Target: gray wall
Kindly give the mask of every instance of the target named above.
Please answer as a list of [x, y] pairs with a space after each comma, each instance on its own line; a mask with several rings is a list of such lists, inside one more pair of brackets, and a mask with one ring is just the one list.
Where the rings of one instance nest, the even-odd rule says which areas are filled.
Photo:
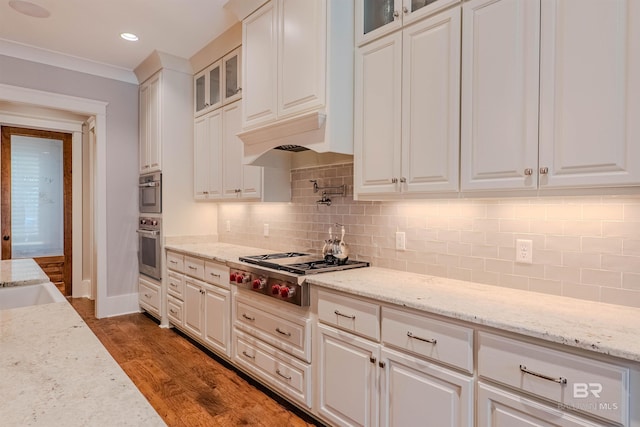
[[0, 83], [107, 102], [106, 119], [107, 211], [107, 296], [123, 295], [137, 292], [137, 239], [135, 231], [137, 222], [138, 134], [138, 89], [137, 85], [68, 70], [6, 56], [0, 55]]

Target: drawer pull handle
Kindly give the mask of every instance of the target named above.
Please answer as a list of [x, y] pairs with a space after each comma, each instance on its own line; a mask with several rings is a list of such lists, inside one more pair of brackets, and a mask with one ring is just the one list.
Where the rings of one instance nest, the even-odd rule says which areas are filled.
[[561, 384], [567, 384], [567, 379], [563, 377], [557, 377], [557, 378], [529, 370], [523, 365], [519, 365], [520, 370], [521, 372], [547, 380], [555, 382]]
[[176, 315], [177, 313], [178, 312], [172, 309], [169, 310], [171, 314]]
[[147, 298], [151, 298], [151, 295], [146, 293], [143, 295]]
[[250, 321], [255, 321], [255, 317], [251, 317], [247, 315], [244, 313], [243, 312], [242, 317]]
[[283, 335], [290, 337], [291, 335], [291, 333], [289, 332], [283, 331], [278, 327], [276, 327], [275, 331]]
[[221, 276], [222, 275], [218, 274], [211, 272], [210, 275], [217, 278], [220, 278]]
[[173, 260], [168, 261], [172, 264], [177, 264], [177, 261]]
[[255, 356], [253, 356], [249, 354], [245, 351], [243, 349], [242, 354], [246, 357], [251, 359], [255, 359]]
[[355, 320], [356, 316], [354, 315], [347, 315], [342, 313], [337, 310], [334, 311], [334, 312], [336, 315]]
[[189, 269], [193, 270], [197, 270], [197, 267], [192, 266], [188, 266]]
[[437, 344], [437, 340], [435, 339], [429, 339], [423, 338], [416, 336], [414, 336], [412, 332], [408, 331], [407, 333], [407, 337], [421, 341], [433, 344]]
[[176, 284], [172, 282], [171, 282], [168, 284], [172, 287], [177, 288], [177, 284]]
[[279, 369], [276, 369], [276, 373], [283, 378], [285, 378], [287, 380], [291, 380], [292, 378], [291, 376], [287, 376], [282, 373], [281, 372]]

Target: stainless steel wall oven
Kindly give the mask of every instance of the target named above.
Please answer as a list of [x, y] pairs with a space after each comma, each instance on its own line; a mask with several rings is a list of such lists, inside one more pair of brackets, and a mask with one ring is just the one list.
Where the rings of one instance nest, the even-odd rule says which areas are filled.
[[137, 231], [139, 240], [139, 248], [138, 252], [139, 264], [139, 273], [161, 281], [161, 218], [155, 218], [140, 217]]
[[139, 213], [162, 213], [162, 186], [161, 173], [158, 172], [142, 175], [139, 177]]

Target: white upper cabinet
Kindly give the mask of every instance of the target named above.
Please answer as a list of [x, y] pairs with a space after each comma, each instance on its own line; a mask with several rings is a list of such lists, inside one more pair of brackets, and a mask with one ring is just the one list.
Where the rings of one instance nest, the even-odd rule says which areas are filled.
[[534, 171], [537, 167], [538, 139], [538, 111], [539, 23], [540, 5], [538, 0], [473, 0], [463, 5], [462, 87], [461, 162], [461, 190], [490, 189], [510, 189], [537, 188]]
[[194, 134], [194, 199], [201, 199], [218, 198], [222, 196], [222, 170], [220, 166], [222, 154], [222, 109], [218, 109], [208, 114], [195, 119]]
[[241, 48], [237, 48], [222, 58], [222, 68], [223, 72], [222, 87], [222, 92], [223, 104], [227, 104], [235, 101], [241, 98], [242, 94], [241, 81]]
[[196, 116], [204, 114], [209, 111], [216, 109], [222, 105], [222, 61], [217, 61], [204, 70], [194, 76], [194, 109]]
[[461, 12], [459, 6], [423, 20], [357, 49], [356, 64], [354, 151], [355, 194], [359, 199], [409, 197], [419, 194], [439, 192], [454, 192], [458, 190], [459, 135], [460, 39]]
[[539, 181], [541, 187], [609, 186], [640, 184], [640, 3], [636, 0], [543, 0], [541, 22], [540, 105], [540, 128]]
[[249, 128], [316, 108], [324, 107], [325, 101], [326, 25], [326, 2], [322, 0], [303, 1], [293, 0], [273, 0], [243, 21], [243, 29], [244, 67], [243, 72], [245, 91], [244, 102], [243, 128]]
[[356, 45], [360, 46], [377, 38], [394, 31], [406, 25], [428, 16], [442, 10], [447, 7], [460, 2], [460, 0], [356, 0], [356, 18], [355, 29]]
[[162, 74], [159, 72], [140, 85], [139, 92], [139, 172], [144, 173], [161, 170], [161, 149], [162, 145], [161, 136], [161, 96]]
[[542, 189], [636, 185], [640, 183], [640, 105], [640, 6], [634, 0], [473, 0], [463, 5], [461, 164], [461, 187], [462, 191]]

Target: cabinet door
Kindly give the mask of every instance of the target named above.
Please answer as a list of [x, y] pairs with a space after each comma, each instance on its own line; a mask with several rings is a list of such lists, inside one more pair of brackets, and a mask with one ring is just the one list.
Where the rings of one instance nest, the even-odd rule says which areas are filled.
[[214, 349], [227, 356], [231, 356], [230, 349], [230, 292], [227, 290], [207, 286], [205, 289], [204, 304], [204, 341]]
[[314, 108], [322, 107], [325, 103], [326, 25], [326, 0], [278, 0], [278, 37], [278, 119]]
[[456, 373], [452, 371], [391, 350], [382, 349], [381, 358], [385, 368], [381, 376], [381, 426], [410, 426], [423, 425], [428, 420], [426, 424], [441, 427], [472, 427], [474, 422], [473, 409], [473, 378]]
[[139, 170], [140, 174], [149, 172], [148, 151], [148, 126], [149, 114], [147, 106], [149, 101], [149, 86], [145, 84], [141, 84], [139, 91]]
[[144, 173], [161, 170], [161, 134], [160, 130], [161, 122], [160, 117], [161, 111], [160, 107], [161, 103], [161, 74], [158, 73], [153, 76], [140, 87], [140, 111], [139, 115], [140, 119], [140, 139], [139, 143], [140, 165], [140, 172]]
[[409, 24], [434, 14], [454, 4], [462, 2], [459, 0], [402, 0], [403, 25], [406, 26]]
[[192, 279], [187, 279], [185, 282], [184, 305], [184, 326], [188, 331], [197, 336], [202, 336], [203, 324], [203, 304], [204, 292], [202, 286]]
[[401, 183], [403, 191], [416, 192], [443, 191], [457, 191], [459, 170], [460, 46], [460, 36], [461, 14], [460, 8], [455, 8], [407, 27], [403, 31], [402, 146], [402, 172]]
[[355, 19], [355, 32], [356, 44], [360, 46], [375, 39], [400, 28], [402, 24], [402, 0], [356, 0]]
[[640, 52], [640, 7], [636, 0], [543, 0], [541, 23], [540, 163], [540, 187], [560, 187], [639, 184], [640, 180]]
[[194, 139], [194, 195], [196, 199], [217, 198], [221, 197], [222, 191], [222, 174], [221, 167], [222, 145], [222, 110], [218, 109], [210, 113], [195, 120]]
[[271, 1], [243, 21], [242, 77], [243, 97], [243, 114], [242, 127], [247, 128], [275, 120], [277, 112], [277, 88], [276, 84], [277, 68], [277, 17], [273, 1]]
[[597, 427], [601, 425], [567, 413], [554, 407], [553, 408], [480, 382], [478, 386], [477, 423], [478, 427]]
[[473, 0], [463, 5], [462, 57], [461, 156], [461, 190], [516, 189], [537, 189], [538, 119], [540, 6], [539, 1], [521, 0]]
[[241, 82], [241, 48], [237, 48], [222, 59], [223, 73], [223, 103], [226, 104], [240, 99], [242, 95]]
[[207, 116], [195, 118], [194, 127], [194, 199], [206, 199], [208, 195], [209, 184], [208, 180], [209, 174], [209, 161], [208, 127]]
[[397, 182], [400, 176], [401, 152], [401, 100], [402, 70], [402, 32], [397, 32], [358, 49], [357, 48], [355, 70], [356, 81], [355, 94], [354, 142], [354, 184], [356, 194], [371, 194], [394, 193], [399, 189]]
[[236, 103], [223, 107], [222, 122], [222, 161], [218, 163], [222, 166], [223, 176], [223, 197], [228, 198], [237, 198], [241, 195], [243, 171], [243, 143], [236, 135], [241, 129], [241, 102]]
[[361, 426], [376, 426], [378, 422], [378, 393], [377, 388], [378, 366], [378, 345], [350, 334], [338, 331], [323, 325], [318, 325], [320, 353], [319, 362], [319, 387], [320, 413], [325, 417], [338, 425]]

